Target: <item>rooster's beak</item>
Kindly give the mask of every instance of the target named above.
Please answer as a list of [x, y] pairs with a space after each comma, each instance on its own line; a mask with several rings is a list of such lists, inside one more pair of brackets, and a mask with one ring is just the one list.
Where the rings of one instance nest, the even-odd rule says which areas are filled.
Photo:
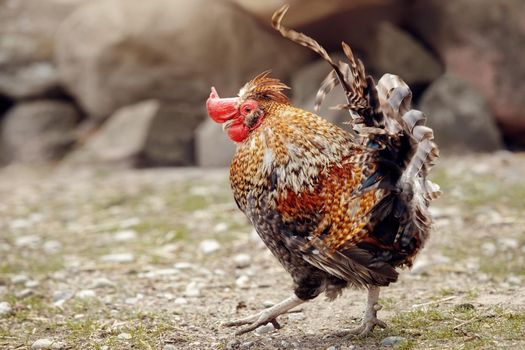
[[210, 95], [207, 101], [207, 108], [208, 114], [215, 122], [220, 123], [224, 123], [229, 120], [233, 119], [238, 113], [238, 98], [220, 98], [215, 88], [212, 86]]

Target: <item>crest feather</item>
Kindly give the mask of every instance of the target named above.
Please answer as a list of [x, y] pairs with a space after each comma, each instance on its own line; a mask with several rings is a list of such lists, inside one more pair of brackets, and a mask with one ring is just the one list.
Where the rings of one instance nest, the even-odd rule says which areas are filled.
[[283, 90], [290, 88], [288, 86], [277, 79], [269, 77], [270, 72], [269, 70], [260, 74], [244, 85], [239, 92], [239, 96], [241, 100], [245, 100], [249, 98], [257, 100], [264, 100], [285, 103], [289, 103], [288, 97], [284, 94]]

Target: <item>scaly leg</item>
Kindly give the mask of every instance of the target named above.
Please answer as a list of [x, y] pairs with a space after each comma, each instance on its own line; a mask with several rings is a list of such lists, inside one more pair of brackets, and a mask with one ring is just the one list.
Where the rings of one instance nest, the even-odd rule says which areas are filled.
[[372, 286], [369, 288], [367, 302], [362, 322], [360, 326], [354, 329], [347, 331], [341, 332], [344, 334], [351, 334], [356, 335], [361, 337], [365, 337], [369, 335], [376, 326], [378, 326], [382, 328], [386, 328], [386, 324], [382, 321], [377, 318], [377, 313], [382, 307], [378, 302], [379, 298], [380, 288], [376, 286]]
[[242, 328], [234, 334], [239, 335], [252, 331], [260, 326], [270, 323], [272, 323], [277, 330], [280, 326], [276, 319], [280, 315], [297, 306], [303, 303], [304, 301], [300, 299], [295, 294], [290, 297], [277, 304], [258, 313], [244, 318], [225, 323], [222, 325], [229, 327], [249, 324], [249, 326]]

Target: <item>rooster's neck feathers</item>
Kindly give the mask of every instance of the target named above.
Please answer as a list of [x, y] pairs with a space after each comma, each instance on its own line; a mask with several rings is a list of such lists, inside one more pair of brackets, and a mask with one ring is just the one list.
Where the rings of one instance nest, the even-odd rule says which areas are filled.
[[248, 99], [252, 99], [260, 101], [272, 102], [286, 104], [290, 103], [288, 97], [284, 94], [283, 90], [290, 88], [288, 86], [277, 79], [268, 77], [270, 71], [265, 71], [244, 85], [239, 92], [239, 97], [241, 101]]

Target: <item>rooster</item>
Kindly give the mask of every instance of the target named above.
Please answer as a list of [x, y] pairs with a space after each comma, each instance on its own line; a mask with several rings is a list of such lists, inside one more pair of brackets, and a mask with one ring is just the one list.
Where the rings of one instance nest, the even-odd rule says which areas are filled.
[[349, 63], [334, 63], [324, 49], [312, 38], [282, 26], [281, 21], [288, 8], [284, 6], [273, 15], [272, 24], [283, 36], [311, 49], [322, 56], [332, 67], [332, 71], [322, 84], [316, 100], [317, 109], [324, 96], [339, 83], [345, 91], [348, 102], [337, 107], [349, 110], [349, 127], [343, 129], [312, 113], [292, 106], [284, 92], [288, 87], [264, 71], [241, 88], [237, 97], [221, 98], [213, 87], [207, 103], [208, 114], [216, 122], [222, 124], [230, 139], [238, 145], [230, 169], [230, 180], [234, 198], [266, 245], [294, 280], [294, 292], [289, 298], [252, 316], [226, 323], [226, 326], [243, 326], [236, 334], [246, 333], [268, 323], [280, 328], [276, 317], [324, 292], [328, 300], [333, 300], [347, 287], [368, 288], [368, 297], [362, 324], [349, 332], [366, 337], [376, 326], [385, 327], [385, 323], [377, 318], [379, 287], [386, 286], [398, 279], [396, 268], [410, 267], [428, 237], [431, 221], [428, 211], [429, 202], [440, 194], [439, 187], [426, 179], [427, 175], [438, 154], [431, 129], [425, 126], [425, 118], [420, 111], [410, 109], [411, 91], [399, 77], [386, 73], [376, 85], [372, 78], [366, 75], [361, 61], [355, 59], [349, 45], [342, 44]]

